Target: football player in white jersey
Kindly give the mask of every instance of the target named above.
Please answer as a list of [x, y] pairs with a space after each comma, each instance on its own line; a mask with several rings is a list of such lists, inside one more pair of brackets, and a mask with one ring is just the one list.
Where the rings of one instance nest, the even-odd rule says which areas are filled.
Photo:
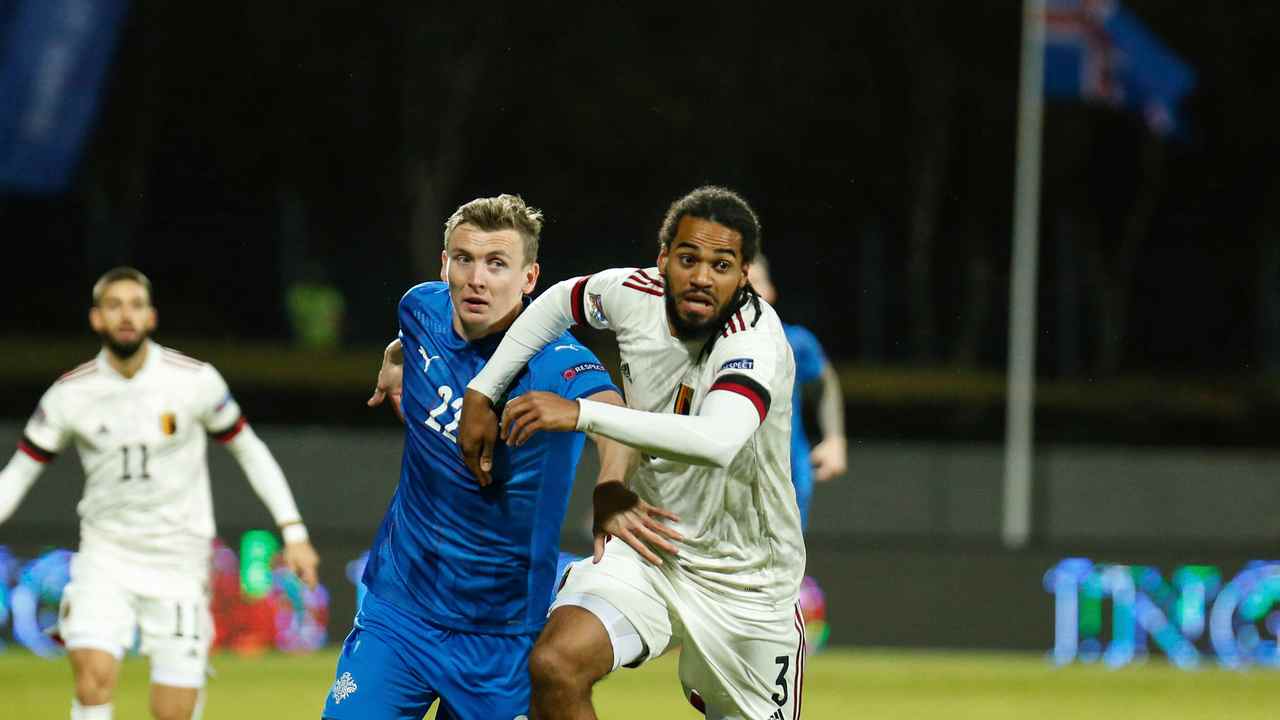
[[7, 519], [46, 465], [69, 444], [75, 445], [85, 472], [84, 494], [77, 507], [81, 536], [61, 605], [57, 629], [68, 650], [75, 682], [71, 720], [109, 720], [122, 656], [140, 633], [141, 650], [151, 658], [151, 713], [160, 720], [192, 718], [198, 712], [214, 630], [209, 609], [208, 583], [214, 525], [206, 453], [206, 433], [229, 449], [278, 524], [285, 540], [283, 559], [308, 585], [315, 586], [318, 560], [285, 477], [266, 446], [247, 425], [222, 376], [211, 366], [149, 340], [157, 322], [149, 280], [135, 268], [121, 267], [107, 272], [94, 286], [89, 320], [103, 344], [98, 356], [61, 376], [42, 397], [11, 460], [0, 473], [0, 523]]
[[[499, 427], [493, 405], [531, 354], [575, 322], [616, 332], [627, 408], [566, 399], [547, 393], [529, 393], [508, 401], [501, 422], [501, 438], [518, 447], [536, 431], [591, 431], [638, 449], [638, 464], [626, 482], [601, 482], [594, 491], [595, 553], [567, 570], [547, 625], [530, 658], [534, 714], [543, 720], [596, 717], [590, 699], [592, 685], [620, 666], [636, 666], [681, 643], [680, 680], [691, 703], [710, 718], [789, 719], [799, 717], [805, 652], [797, 597], [806, 554], [789, 465], [794, 359], [777, 314], [752, 290], [745, 273], [761, 247], [756, 214], [741, 197], [722, 187], [701, 187], [674, 202], [660, 230], [657, 267], [615, 269], [566, 281], [548, 290], [521, 315], [465, 395], [459, 438], [478, 482], [487, 483]], [[665, 507], [679, 517], [665, 534], [646, 508]], [[638, 552], [629, 544], [636, 537], [649, 549]], [[610, 535], [629, 540], [605, 544]]]

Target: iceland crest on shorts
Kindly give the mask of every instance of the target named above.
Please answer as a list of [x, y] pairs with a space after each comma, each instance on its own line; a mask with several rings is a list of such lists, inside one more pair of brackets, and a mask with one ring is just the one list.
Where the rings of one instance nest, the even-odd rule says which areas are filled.
[[356, 692], [358, 687], [350, 672], [344, 672], [334, 683], [332, 689], [332, 694], [335, 703], [340, 703], [348, 697]]

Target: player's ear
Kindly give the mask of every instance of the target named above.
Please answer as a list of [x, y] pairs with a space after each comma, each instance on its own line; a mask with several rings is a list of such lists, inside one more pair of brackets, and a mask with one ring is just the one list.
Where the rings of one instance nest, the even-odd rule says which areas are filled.
[[104, 328], [104, 323], [100, 309], [95, 305], [89, 309], [89, 322], [92, 330], [100, 334]]
[[743, 263], [742, 270], [737, 286], [740, 291], [748, 282], [748, 275], [750, 267], [750, 263]]
[[440, 280], [448, 282], [448, 259], [446, 250], [441, 250], [441, 261]]
[[664, 244], [660, 249], [657, 260], [657, 265], [659, 272], [665, 275], [667, 269], [668, 255], [667, 248]]
[[540, 267], [537, 262], [533, 262], [528, 267], [524, 269], [525, 275], [525, 282], [521, 292], [527, 295], [532, 293], [535, 287], [540, 274]]
[[152, 332], [155, 330], [158, 324], [158, 312], [154, 306], [150, 306], [149, 312], [147, 332]]

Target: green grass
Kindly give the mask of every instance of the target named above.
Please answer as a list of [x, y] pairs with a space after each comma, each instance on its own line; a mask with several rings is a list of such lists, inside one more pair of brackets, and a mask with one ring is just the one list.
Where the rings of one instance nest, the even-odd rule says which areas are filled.
[[[1075, 720], [1079, 718], [1123, 718], [1127, 720], [1245, 720], [1280, 717], [1280, 674], [1266, 670], [1235, 672], [1212, 668], [1186, 673], [1159, 661], [1117, 670], [1094, 666], [1051, 667], [1040, 655], [1026, 654], [858, 650], [828, 652], [810, 659], [805, 687], [804, 717], [813, 720], [854, 718], [869, 720]], [[306, 656], [271, 655], [251, 659], [219, 654], [214, 661], [217, 676], [210, 682], [205, 720], [316, 720], [335, 667], [333, 652]], [[597, 687], [596, 698], [600, 716], [609, 720], [694, 719], [701, 717], [681, 698], [674, 656], [667, 656], [641, 669], [619, 672]], [[70, 672], [65, 660], [48, 661], [11, 649], [0, 654], [0, 718], [66, 719], [70, 700]], [[125, 719], [146, 718], [147, 663], [133, 657], [126, 662], [114, 717]]]

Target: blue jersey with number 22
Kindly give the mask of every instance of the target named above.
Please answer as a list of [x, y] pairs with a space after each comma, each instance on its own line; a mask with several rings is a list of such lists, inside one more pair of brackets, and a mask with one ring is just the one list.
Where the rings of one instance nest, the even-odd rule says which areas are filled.
[[[456, 437], [464, 389], [496, 349], [501, 333], [470, 343], [458, 335], [452, 326], [452, 306], [447, 284], [432, 281], [412, 288], [401, 300], [398, 313], [404, 356], [403, 407], [406, 431], [400, 482], [371, 549], [363, 580], [369, 592], [411, 614], [450, 630], [508, 635], [537, 633], [544, 623], [555, 580], [560, 531], [584, 438], [581, 433], [540, 432], [520, 448], [510, 449], [500, 441], [494, 452], [493, 484], [480, 488], [464, 463]], [[509, 398], [536, 389], [573, 399], [616, 388], [602, 364], [568, 332], [534, 356], [510, 388]]]

